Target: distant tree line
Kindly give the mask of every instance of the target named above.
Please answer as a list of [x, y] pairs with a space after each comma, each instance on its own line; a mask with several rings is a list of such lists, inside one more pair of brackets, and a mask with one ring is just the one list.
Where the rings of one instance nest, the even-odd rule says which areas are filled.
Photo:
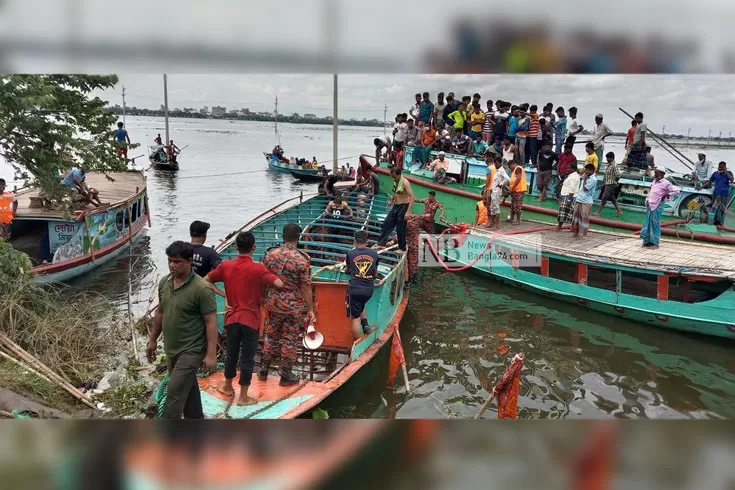
[[[169, 117], [184, 118], [209, 119], [236, 120], [273, 122], [276, 118], [271, 114], [268, 115], [256, 113], [228, 113], [221, 115], [204, 114], [198, 111], [169, 110]], [[287, 123], [300, 123], [332, 125], [332, 117], [305, 117], [296, 113], [291, 115], [278, 114], [278, 122]], [[164, 112], [159, 109], [149, 109], [133, 107], [126, 107], [126, 115], [137, 116], [164, 117]], [[340, 118], [339, 123], [342, 126], [358, 126], [383, 127], [383, 122], [376, 119], [367, 120], [365, 119], [359, 120], [353, 119], [345, 120]], [[113, 113], [117, 115], [122, 115], [122, 107], [119, 106], [109, 107]]]

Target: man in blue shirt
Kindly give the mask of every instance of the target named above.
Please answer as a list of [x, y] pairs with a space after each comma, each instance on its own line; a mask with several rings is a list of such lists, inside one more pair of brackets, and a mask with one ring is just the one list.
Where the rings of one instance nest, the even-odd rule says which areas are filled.
[[351, 328], [354, 341], [371, 332], [374, 328], [369, 327], [365, 306], [372, 296], [374, 289], [374, 281], [377, 275], [377, 269], [379, 260], [377, 252], [367, 246], [368, 236], [367, 231], [357, 230], [354, 236], [354, 249], [347, 252], [345, 262], [348, 273], [351, 277], [348, 285], [346, 298], [347, 314], [352, 322]]
[[713, 196], [714, 202], [712, 206], [714, 213], [714, 225], [724, 225], [724, 221], [726, 212], [730, 185], [733, 181], [733, 174], [727, 170], [726, 162], [722, 161], [718, 165], [718, 171], [712, 174], [708, 182], [705, 183], [703, 187], [711, 187], [714, 182]]
[[430, 99], [430, 94], [427, 92], [423, 92], [423, 99], [419, 107], [419, 122], [429, 123], [431, 119], [432, 114], [434, 110], [434, 105]]
[[487, 143], [483, 140], [483, 136], [481, 132], [476, 134], [476, 139], [472, 142], [470, 155], [475, 157], [482, 158], [485, 154], [485, 153], [489, 151], [489, 147]]
[[597, 184], [597, 179], [595, 175], [595, 166], [591, 163], [584, 166], [584, 172], [583, 176], [574, 206], [572, 226], [573, 236], [578, 238], [581, 232], [582, 238], [586, 238], [589, 227], [589, 219], [591, 212], [595, 192]]
[[562, 147], [567, 135], [567, 119], [564, 112], [564, 108], [560, 106], [556, 110], [557, 119], [553, 122], [553, 126], [555, 133], [555, 152], [560, 155]]
[[117, 125], [118, 128], [115, 133], [115, 139], [117, 144], [119, 148], [117, 155], [122, 156], [127, 160], [127, 147], [130, 143], [130, 139], [128, 133], [124, 128], [122, 122], [118, 122]]
[[97, 190], [93, 188], [89, 188], [86, 183], [86, 173], [84, 169], [80, 167], [73, 167], [62, 179], [62, 185], [75, 189], [85, 201], [98, 207], [102, 205], [99, 199], [99, 194]]

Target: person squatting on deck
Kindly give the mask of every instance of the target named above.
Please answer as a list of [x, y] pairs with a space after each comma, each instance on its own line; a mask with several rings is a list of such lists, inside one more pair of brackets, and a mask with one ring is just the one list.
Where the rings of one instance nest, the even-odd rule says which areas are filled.
[[177, 240], [166, 249], [170, 274], [161, 279], [158, 285], [159, 304], [155, 311], [146, 351], [147, 360], [152, 363], [155, 358], [158, 337], [163, 333], [164, 351], [167, 357], [168, 380], [162, 418], [167, 419], [200, 419], [204, 418], [199, 387], [196, 375], [200, 367], [212, 371], [217, 367], [216, 351], [218, 334], [217, 321], [217, 304], [214, 291], [209, 283], [195, 274], [192, 269], [193, 249], [189, 243]]
[[[240, 373], [239, 382], [241, 389], [236, 405], [248, 405], [257, 403], [257, 399], [248, 395], [255, 364], [261, 322], [260, 305], [265, 295], [266, 287], [271, 286], [280, 289], [284, 287], [283, 281], [276, 275], [271, 272], [262, 264], [253, 261], [252, 254], [255, 249], [255, 237], [250, 231], [238, 233], [235, 242], [239, 254], [236, 258], [221, 263], [205, 277], [217, 294], [226, 298], [226, 313], [224, 321], [226, 337], [226, 350], [224, 374], [225, 379], [222, 385], [216, 389], [227, 396], [234, 396], [233, 381], [236, 375], [239, 356]], [[215, 284], [220, 282], [224, 283], [225, 291], [220, 290]]]
[[730, 185], [733, 181], [733, 174], [726, 168], [726, 162], [722, 161], [718, 163], [718, 171], [713, 173], [707, 182], [702, 187], [709, 188], [714, 183], [712, 211], [714, 211], [714, 225], [724, 225], [725, 217], [727, 209], [727, 202], [729, 194], [729, 189]]
[[329, 235], [342, 235], [342, 228], [339, 227], [341, 220], [352, 217], [354, 213], [350, 206], [343, 200], [342, 196], [338, 192], [331, 201], [330, 200], [325, 209], [325, 222], [337, 226], [327, 226]]
[[521, 165], [520, 166], [516, 160], [512, 160], [509, 165], [511, 172], [509, 183], [510, 197], [511, 195], [510, 213], [507, 222], [512, 224], [519, 225], [521, 220], [523, 198], [528, 189], [525, 171]]
[[0, 238], [5, 239], [7, 242], [11, 237], [11, 225], [17, 213], [18, 203], [15, 193], [6, 191], [6, 183], [5, 179], [0, 178]]
[[297, 347], [301, 341], [301, 334], [307, 324], [313, 322], [315, 318], [312, 298], [311, 275], [311, 264], [309, 256], [297, 248], [302, 229], [297, 223], [288, 223], [283, 227], [282, 234], [284, 243], [279, 247], [269, 250], [262, 262], [268, 270], [282, 278], [284, 282], [284, 288], [280, 290], [267, 289], [267, 304], [269, 319], [258, 378], [262, 381], [266, 381], [273, 356], [280, 354], [281, 358], [280, 371], [280, 386], [287, 386], [299, 383], [300, 379], [292, 370], [297, 354]]
[[345, 259], [346, 268], [348, 273], [351, 277], [348, 284], [345, 301], [347, 315], [351, 320], [351, 332], [354, 341], [365, 335], [376, 329], [369, 326], [365, 306], [372, 296], [374, 291], [374, 281], [376, 277], [379, 260], [377, 252], [367, 246], [368, 236], [367, 231], [357, 230], [354, 234], [354, 249], [347, 252]]
[[404, 178], [400, 169], [395, 168], [391, 168], [390, 175], [393, 181], [393, 193], [388, 202], [390, 209], [383, 223], [380, 236], [377, 245], [379, 247], [385, 247], [392, 231], [396, 230], [398, 242], [398, 247], [402, 252], [406, 252], [406, 225], [405, 220], [411, 216], [411, 211], [415, 198], [413, 191], [408, 180]]
[[582, 236], [583, 238], [587, 237], [589, 226], [589, 219], [593, 203], [594, 195], [597, 184], [597, 178], [595, 174], [596, 168], [593, 163], [587, 163], [584, 168], [584, 174], [577, 195], [573, 213], [572, 224], [573, 236], [576, 237]]
[[659, 168], [654, 171], [654, 180], [651, 185], [650, 191], [645, 201], [646, 205], [646, 215], [644, 223], [640, 233], [643, 247], [658, 248], [661, 232], [661, 218], [664, 208], [664, 201], [675, 195], [679, 194], [679, 189], [674, 186], [668, 180], [664, 178], [665, 172]]
[[563, 224], [571, 224], [573, 221], [574, 202], [579, 190], [581, 180], [576, 160], [566, 164], [571, 173], [567, 174], [566, 178], [561, 183], [559, 192], [560, 196], [558, 201], [559, 207], [557, 218], [557, 231], [561, 231]]
[[195, 273], [201, 277], [205, 277], [220, 264], [222, 260], [218, 253], [211, 247], [205, 245], [207, 238], [207, 233], [210, 227], [209, 223], [196, 220], [190, 224], [190, 241], [194, 251], [192, 266]]
[[441, 202], [437, 200], [435, 191], [429, 191], [427, 198], [415, 200], [415, 203], [424, 203], [424, 211], [420, 214], [413, 214], [407, 218], [407, 222], [406, 229], [408, 253], [407, 259], [408, 263], [408, 280], [405, 284], [409, 286], [416, 282], [416, 276], [418, 268], [419, 246], [419, 236], [422, 230], [429, 234], [434, 234], [435, 215], [437, 210], [441, 210], [439, 220], [443, 221], [445, 217], [445, 211]]
[[62, 180], [62, 185], [77, 190], [78, 193], [85, 202], [92, 204], [97, 207], [102, 206], [102, 203], [99, 198], [99, 192], [94, 188], [88, 187], [85, 181], [86, 179], [86, 173], [83, 167], [74, 167], [66, 173]]

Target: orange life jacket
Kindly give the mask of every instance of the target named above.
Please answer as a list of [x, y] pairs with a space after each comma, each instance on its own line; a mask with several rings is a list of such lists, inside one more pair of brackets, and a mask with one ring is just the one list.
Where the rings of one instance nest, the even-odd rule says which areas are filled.
[[[523, 192], [527, 192], [528, 188], [525, 171], [519, 164], [512, 173], [510, 180], [509, 186], [509, 190], [516, 193]], [[518, 169], [520, 169], [520, 177], [517, 171]]]
[[14, 197], [13, 193], [9, 192], [3, 192], [0, 196], [0, 224], [10, 224], [13, 219], [13, 207]]
[[481, 225], [487, 223], [488, 219], [488, 214], [487, 209], [483, 201], [477, 201], [477, 225]]

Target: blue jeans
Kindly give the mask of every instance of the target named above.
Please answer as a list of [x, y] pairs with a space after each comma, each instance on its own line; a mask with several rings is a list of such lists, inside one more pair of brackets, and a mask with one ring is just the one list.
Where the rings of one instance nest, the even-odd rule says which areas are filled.
[[523, 136], [516, 136], [515, 141], [515, 145], [519, 152], [519, 160], [522, 165], [525, 164], [526, 152], [526, 143], [527, 137]]

